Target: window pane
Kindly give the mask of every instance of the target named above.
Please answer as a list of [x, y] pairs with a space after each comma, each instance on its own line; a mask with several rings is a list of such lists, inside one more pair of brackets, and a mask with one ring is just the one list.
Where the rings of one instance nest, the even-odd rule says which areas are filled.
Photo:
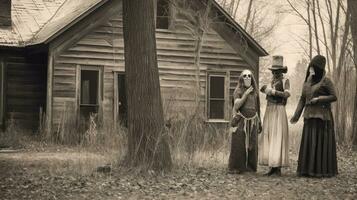
[[169, 27], [169, 21], [168, 19], [170, 18], [166, 17], [157, 17], [157, 23], [156, 21], [157, 25], [157, 28], [160, 29], [168, 29]]
[[82, 70], [81, 73], [81, 104], [98, 104], [97, 100], [98, 96], [98, 78], [99, 73], [98, 71], [86, 70]]
[[157, 19], [156, 24], [157, 28], [162, 29], [168, 29], [169, 23], [169, 0], [158, 0], [157, 5]]
[[158, 0], [157, 3], [157, 16], [168, 16], [169, 6], [169, 0]]
[[210, 108], [208, 109], [210, 109], [209, 118], [212, 119], [224, 119], [224, 100], [210, 100], [209, 104]]
[[210, 98], [219, 98], [224, 99], [224, 95], [225, 91], [224, 86], [225, 78], [223, 77], [211, 76], [210, 79]]

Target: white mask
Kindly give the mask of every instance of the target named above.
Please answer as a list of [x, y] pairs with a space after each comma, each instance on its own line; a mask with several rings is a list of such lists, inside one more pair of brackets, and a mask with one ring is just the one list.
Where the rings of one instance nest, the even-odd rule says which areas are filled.
[[252, 75], [251, 71], [247, 70], [244, 70], [241, 75], [243, 78], [244, 82], [244, 86], [246, 87], [250, 87], [252, 84]]

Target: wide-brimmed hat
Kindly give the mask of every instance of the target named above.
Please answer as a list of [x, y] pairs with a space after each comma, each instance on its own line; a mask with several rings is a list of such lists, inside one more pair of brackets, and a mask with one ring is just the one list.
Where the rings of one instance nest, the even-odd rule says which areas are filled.
[[284, 72], [282, 73], [286, 73], [288, 68], [286, 67], [288, 66], [284, 66], [283, 63], [283, 56], [273, 56], [272, 61], [272, 67], [268, 68], [268, 69], [273, 71], [278, 70]]

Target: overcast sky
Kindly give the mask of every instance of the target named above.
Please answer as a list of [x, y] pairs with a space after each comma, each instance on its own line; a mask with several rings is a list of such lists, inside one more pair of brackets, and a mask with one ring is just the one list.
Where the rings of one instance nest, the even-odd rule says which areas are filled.
[[[262, 8], [261, 12], [258, 12], [259, 14], [258, 18], [264, 18], [264, 21], [268, 24], [273, 23], [277, 18], [281, 19], [275, 31], [271, 37], [267, 38], [259, 43], [267, 50], [270, 55], [263, 60], [270, 59], [271, 61], [271, 56], [276, 55], [280, 55], [284, 56], [284, 65], [287, 65], [289, 68], [289, 73], [293, 72], [297, 62], [306, 56], [303, 49], [299, 43], [302, 43], [300, 38], [306, 38], [307, 34], [307, 28], [303, 21], [298, 18], [294, 13], [290, 13], [289, 10], [291, 10], [286, 0], [254, 0], [253, 4], [259, 8]], [[240, 0], [237, 18], [236, 20], [243, 26], [246, 18], [249, 0]], [[226, 0], [229, 4], [230, 0]]]
[[[292, 14], [285, 14], [283, 19], [273, 36], [274, 40], [278, 46], [274, 52], [268, 52], [272, 55], [284, 55], [284, 64], [290, 68], [288, 69], [293, 69], [298, 61], [305, 56], [304, 50], [299, 44], [298, 37], [304, 37], [306, 34], [306, 25], [302, 21], [298, 19], [298, 17]], [[289, 70], [291, 73], [293, 70]]]

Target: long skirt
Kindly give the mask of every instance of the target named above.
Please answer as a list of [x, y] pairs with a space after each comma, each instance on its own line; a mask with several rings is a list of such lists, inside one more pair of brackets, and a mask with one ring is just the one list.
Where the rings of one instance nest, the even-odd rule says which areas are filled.
[[229, 164], [228, 166], [229, 170], [237, 170], [240, 172], [256, 172], [257, 170], [257, 160], [258, 154], [257, 156], [258, 151], [257, 140], [258, 139], [257, 132], [257, 127], [253, 127], [251, 131], [249, 142], [248, 154], [248, 158], [247, 160], [245, 141], [245, 135], [244, 128], [243, 119], [241, 119], [237, 129], [233, 134], [232, 132], [231, 145], [231, 150], [229, 158]]
[[300, 176], [325, 177], [329, 177], [337, 175], [338, 173], [335, 138], [334, 125], [332, 120], [324, 120], [317, 118], [304, 119], [304, 124], [298, 162], [297, 173]]
[[271, 167], [285, 167], [289, 165], [289, 151], [288, 124], [286, 111], [284, 105], [268, 104], [266, 110], [263, 123], [263, 130], [260, 136], [259, 141], [259, 164]]

